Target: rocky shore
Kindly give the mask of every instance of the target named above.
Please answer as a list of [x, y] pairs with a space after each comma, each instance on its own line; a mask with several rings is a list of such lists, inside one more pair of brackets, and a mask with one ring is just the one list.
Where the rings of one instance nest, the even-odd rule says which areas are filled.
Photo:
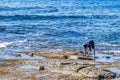
[[[0, 59], [0, 79], [3, 80], [109, 80], [120, 79], [120, 75], [119, 71], [117, 72], [111, 70], [111, 69], [115, 69], [120, 70], [120, 61], [118, 60], [111, 62], [102, 62], [96, 61], [97, 57], [95, 59], [93, 56], [85, 57], [82, 52], [70, 50], [59, 50], [61, 51], [50, 52], [32, 51], [23, 51], [11, 54], [13, 55], [11, 56], [17, 57], [14, 59]], [[24, 56], [29, 56], [29, 58], [22, 58], [24, 54]], [[108, 59], [109, 61], [109, 58]]]

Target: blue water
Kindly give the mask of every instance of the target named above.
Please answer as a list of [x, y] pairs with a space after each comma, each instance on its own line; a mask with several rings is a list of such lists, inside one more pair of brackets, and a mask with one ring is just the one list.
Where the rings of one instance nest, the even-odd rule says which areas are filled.
[[[91, 39], [95, 41], [96, 44], [106, 43], [119, 45], [120, 43], [120, 1], [118, 0], [1, 0], [0, 3], [0, 36], [1, 36], [0, 40], [0, 44], [4, 45], [4, 49], [1, 45], [0, 53], [12, 53], [17, 51], [26, 50], [39, 50], [43, 48], [58, 49], [73, 49], [80, 50], [82, 49], [82, 45], [87, 41]], [[113, 49], [120, 49], [119, 46], [118, 46]], [[5, 42], [9, 43], [11, 44], [1, 44]], [[101, 49], [101, 47], [97, 46], [97, 49]]]

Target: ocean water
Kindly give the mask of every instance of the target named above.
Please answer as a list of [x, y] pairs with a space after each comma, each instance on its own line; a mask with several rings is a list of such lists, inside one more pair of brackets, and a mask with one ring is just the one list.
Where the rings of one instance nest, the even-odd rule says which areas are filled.
[[94, 40], [96, 45], [96, 49], [100, 50], [101, 49], [114, 49], [112, 50], [120, 49], [120, 1], [118, 0], [1, 0], [0, 3], [0, 54], [4, 54], [3, 53], [7, 54], [16, 52], [24, 50], [31, 50], [52, 49], [69, 49], [82, 50], [82, 46], [86, 41], [90, 40]]

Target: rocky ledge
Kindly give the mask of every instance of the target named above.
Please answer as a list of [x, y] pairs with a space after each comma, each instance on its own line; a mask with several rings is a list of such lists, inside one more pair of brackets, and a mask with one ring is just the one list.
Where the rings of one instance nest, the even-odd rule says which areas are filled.
[[[95, 64], [101, 65], [104, 63], [101, 63], [95, 62], [93, 58], [91, 57], [87, 57], [83, 56], [83, 53], [78, 51], [64, 50], [56, 52], [41, 52], [37, 51], [29, 52], [27, 51], [21, 52], [27, 54], [31, 56], [31, 55], [33, 56], [34, 55], [43, 56], [50, 59], [53, 59], [52, 62], [50, 60], [49, 62], [51, 66], [52, 67], [47, 67], [47, 68], [49, 71], [58, 73], [71, 75], [73, 76], [77, 76], [83, 78], [90, 77], [88, 78], [104, 79], [111, 79], [116, 77], [116, 74], [110, 71], [106, 70], [105, 69], [101, 67], [102, 68], [97, 68]], [[87, 64], [84, 64], [85, 63]]]
[[[108, 80], [116, 78], [119, 78], [120, 80], [120, 74], [119, 74], [112, 72], [106, 68], [112, 68], [114, 67], [119, 69], [120, 68], [119, 61], [106, 63], [102, 62], [98, 62], [92, 57], [91, 56], [87, 57], [83, 56], [83, 53], [78, 51], [66, 50], [60, 50], [62, 51], [50, 52], [32, 51], [22, 51], [18, 53], [13, 54], [16, 58], [16, 59], [10, 59], [8, 60], [4, 59], [0, 59], [2, 60], [0, 61], [5, 63], [0, 65], [1, 79], [2, 80], [7, 79], [5, 78], [12, 80], [18, 79], [19, 80], [62, 80], [91, 80], [104, 80], [102, 79]], [[22, 53], [30, 57], [29, 58], [25, 58], [24, 60]], [[43, 56], [43, 58], [35, 57], [37, 56]], [[7, 76], [4, 76], [5, 74]], [[4, 75], [3, 74], [4, 72]]]

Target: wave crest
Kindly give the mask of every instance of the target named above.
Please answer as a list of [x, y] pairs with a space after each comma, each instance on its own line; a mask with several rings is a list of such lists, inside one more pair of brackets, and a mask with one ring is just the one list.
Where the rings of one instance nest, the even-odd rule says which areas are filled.
[[27, 40], [26, 39], [24, 40], [15, 41], [9, 42], [4, 42], [0, 43], [0, 48], [4, 48], [8, 46], [13, 44], [26, 42]]

